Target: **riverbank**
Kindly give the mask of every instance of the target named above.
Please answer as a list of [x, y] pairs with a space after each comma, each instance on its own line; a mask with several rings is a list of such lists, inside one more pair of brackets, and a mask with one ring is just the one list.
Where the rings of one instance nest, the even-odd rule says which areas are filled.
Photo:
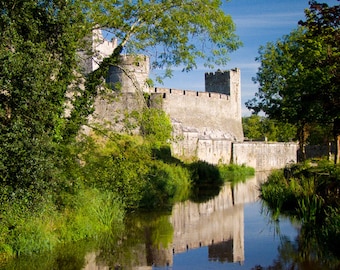
[[168, 145], [156, 146], [147, 142], [140, 137], [114, 134], [108, 139], [89, 137], [80, 144], [81, 149], [68, 149], [68, 152], [77, 152], [82, 162], [71, 162], [60, 175], [59, 182], [42, 194], [29, 190], [24, 190], [26, 196], [18, 196], [9, 186], [2, 186], [0, 237], [0, 262], [12, 257], [51, 250], [64, 243], [75, 242], [96, 237], [111, 230], [119, 230], [123, 225], [125, 213], [140, 209], [169, 209], [174, 203], [190, 198], [191, 191], [197, 187], [197, 183], [214, 183], [218, 188], [233, 175], [250, 175], [255, 171], [245, 166], [215, 166], [201, 161], [185, 163], [172, 157]]
[[337, 246], [340, 240], [340, 166], [326, 161], [321, 161], [317, 163], [308, 162], [293, 165], [284, 169], [275, 171], [269, 177], [267, 182], [261, 185], [261, 196], [271, 210], [273, 219], [277, 220], [279, 215], [283, 214], [291, 218], [302, 222], [301, 235], [301, 242], [305, 242], [304, 245], [316, 250], [314, 256], [321, 258], [326, 257], [330, 259], [334, 256], [334, 260], [338, 263], [340, 256], [340, 252]]

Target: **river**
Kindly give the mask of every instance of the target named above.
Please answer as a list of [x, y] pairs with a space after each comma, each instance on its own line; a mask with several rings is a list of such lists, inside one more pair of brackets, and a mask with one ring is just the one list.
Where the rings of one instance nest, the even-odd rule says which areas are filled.
[[[5, 269], [75, 269], [94, 270], [127, 269], [143, 270], [150, 269], [177, 269], [286, 269], [288, 268], [269, 268], [279, 265], [292, 263], [295, 259], [284, 257], [290, 254], [299, 233], [299, 226], [292, 224], [287, 218], [281, 217], [277, 222], [273, 222], [259, 198], [259, 184], [267, 179], [265, 173], [257, 173], [255, 177], [250, 178], [245, 182], [232, 186], [228, 183], [224, 185], [217, 196], [208, 200], [199, 203], [188, 201], [177, 203], [169, 211], [148, 213], [132, 213], [127, 220], [125, 229], [118, 234], [114, 234], [89, 242], [84, 242], [63, 246], [53, 253], [19, 258], [8, 265]], [[313, 269], [311, 268], [297, 267], [293, 269]]]

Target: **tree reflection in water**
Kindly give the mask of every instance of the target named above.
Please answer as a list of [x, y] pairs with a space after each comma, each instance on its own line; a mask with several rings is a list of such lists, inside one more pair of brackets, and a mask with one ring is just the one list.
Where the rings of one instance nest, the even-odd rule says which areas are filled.
[[[297, 238], [292, 242], [289, 238], [284, 236], [285, 235], [280, 236], [281, 242], [278, 248], [278, 257], [271, 266], [263, 267], [265, 266], [257, 265], [251, 269], [253, 270], [280, 270], [287, 269], [310, 270], [319, 270], [340, 269], [340, 249], [337, 245], [339, 238], [339, 231], [340, 229], [339, 224], [333, 224], [330, 226], [325, 218], [322, 222], [320, 216], [317, 220], [321, 223], [310, 222], [306, 222], [301, 226]], [[337, 227], [338, 232], [334, 235], [334, 228], [330, 228], [330, 227]], [[276, 218], [277, 225], [279, 221]], [[267, 211], [270, 215], [270, 210]]]
[[[295, 231], [292, 237], [285, 236], [286, 231], [281, 233], [279, 246], [276, 241], [272, 246], [265, 235], [257, 235], [258, 231], [263, 229], [262, 225], [255, 227], [264, 216], [270, 218], [272, 213], [263, 205], [265, 212], [261, 215], [257, 211], [261, 207], [256, 202], [256, 208], [250, 207], [251, 215], [247, 218], [243, 208], [245, 204], [255, 202], [258, 196], [259, 181], [255, 178], [232, 187], [226, 184], [215, 198], [204, 203], [184, 202], [177, 205], [171, 212], [133, 213], [126, 220], [125, 227], [112, 233], [87, 242], [74, 244], [69, 247], [63, 246], [55, 253], [37, 257], [24, 258], [14, 261], [6, 266], [5, 270], [18, 269], [22, 270], [35, 269], [68, 269], [72, 270], [105, 269], [156, 269], [169, 269], [168, 266], [178, 269], [197, 268], [187, 265], [183, 268], [178, 267], [173, 257], [185, 255], [190, 257], [191, 263], [203, 262], [199, 269], [206, 269], [210, 267], [216, 269], [298, 269], [307, 270], [340, 269], [339, 256], [337, 249], [338, 240], [330, 232], [340, 228], [340, 224], [330, 224], [326, 217], [323, 225], [302, 226], [297, 237]], [[259, 243], [263, 245], [263, 239], [268, 243], [271, 250], [278, 248], [278, 253], [272, 253], [265, 259], [259, 258]], [[207, 254], [199, 253], [199, 257], [193, 257], [191, 251], [207, 251]], [[256, 235], [250, 242], [246, 239], [248, 234]], [[276, 218], [277, 229], [284, 223], [282, 218], [280, 224]], [[172, 215], [176, 209], [181, 211], [176, 215]], [[187, 241], [192, 236], [197, 236], [191, 241]], [[163, 266], [158, 268], [152, 268], [156, 265]], [[254, 247], [250, 250], [247, 244]], [[267, 246], [261, 254], [267, 251]], [[264, 220], [263, 225], [269, 223]]]

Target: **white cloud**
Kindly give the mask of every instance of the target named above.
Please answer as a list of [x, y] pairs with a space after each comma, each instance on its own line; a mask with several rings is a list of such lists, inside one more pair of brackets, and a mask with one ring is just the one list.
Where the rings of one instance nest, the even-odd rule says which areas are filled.
[[293, 25], [297, 25], [297, 18], [301, 17], [301, 12], [294, 12], [290, 13], [261, 13], [254, 15], [244, 15], [234, 16], [233, 19], [237, 29], [243, 31], [239, 28], [247, 28], [248, 31], [250, 27], [251, 28], [271, 28], [280, 26], [285, 27]]

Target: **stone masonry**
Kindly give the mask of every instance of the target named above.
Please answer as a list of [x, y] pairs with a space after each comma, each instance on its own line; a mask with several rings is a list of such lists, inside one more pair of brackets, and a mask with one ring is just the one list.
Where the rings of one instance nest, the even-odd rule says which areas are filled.
[[[95, 103], [95, 113], [92, 121], [98, 121], [107, 125], [112, 129], [124, 133], [123, 115], [127, 112], [138, 109], [145, 105], [143, 97], [146, 92], [150, 97], [149, 106], [159, 107], [168, 114], [173, 126], [172, 154], [180, 158], [204, 160], [213, 164], [223, 163], [227, 164], [231, 163], [244, 164], [251, 166], [258, 170], [266, 170], [284, 167], [288, 162], [296, 162], [296, 155], [297, 145], [292, 143], [284, 145], [264, 142], [253, 144], [244, 142], [241, 109], [241, 86], [240, 79], [241, 73], [238, 68], [226, 71], [219, 70], [214, 73], [205, 73], [205, 92], [162, 88], [149, 88], [147, 82], [149, 78], [149, 57], [142, 55], [122, 55], [119, 66], [111, 67], [106, 81], [114, 90], [109, 94], [115, 98], [98, 97]], [[113, 51], [115, 44], [109, 44], [101, 36], [97, 36], [93, 46], [96, 51], [96, 61]], [[97, 51], [100, 46], [104, 48], [104, 52]], [[92, 65], [86, 69], [93, 69], [96, 67]]]

